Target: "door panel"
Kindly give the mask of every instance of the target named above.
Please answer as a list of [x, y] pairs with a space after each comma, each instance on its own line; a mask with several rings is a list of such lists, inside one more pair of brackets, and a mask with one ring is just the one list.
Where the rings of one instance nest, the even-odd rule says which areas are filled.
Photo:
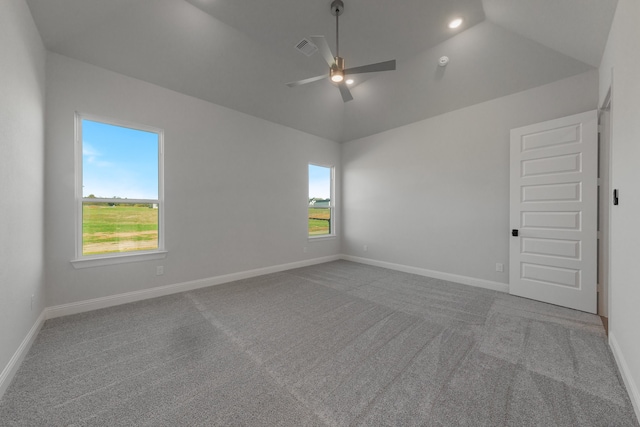
[[579, 172], [581, 168], [581, 154], [571, 154], [564, 156], [558, 156], [551, 158], [543, 159], [539, 159], [524, 161], [522, 166], [523, 170], [522, 176], [526, 177], [538, 175], [543, 175], [574, 172]]
[[522, 139], [522, 152], [553, 146], [556, 147], [565, 144], [578, 142], [581, 138], [581, 127], [575, 123], [568, 126], [560, 126], [556, 128], [551, 128], [535, 133], [528, 135], [524, 135]]
[[581, 183], [575, 183], [553, 184], [522, 186], [522, 202], [538, 202], [561, 201], [579, 201], [581, 196]]
[[521, 233], [532, 229], [548, 230], [552, 232], [560, 230], [572, 231], [580, 229], [581, 221], [581, 212], [550, 212], [522, 212], [522, 219], [519, 228]]
[[590, 112], [511, 130], [511, 165], [510, 216], [511, 228], [518, 230], [517, 236], [512, 236], [510, 246], [510, 293], [516, 295], [590, 312], [596, 313], [597, 253], [597, 114]]
[[566, 287], [577, 288], [580, 286], [579, 270], [535, 264], [522, 263], [522, 272], [521, 277], [527, 280], [549, 285], [558, 285]]
[[525, 254], [546, 256], [559, 257], [574, 259], [580, 259], [580, 252], [581, 242], [577, 241], [557, 239], [532, 238], [524, 237], [519, 240], [521, 240], [521, 253]]

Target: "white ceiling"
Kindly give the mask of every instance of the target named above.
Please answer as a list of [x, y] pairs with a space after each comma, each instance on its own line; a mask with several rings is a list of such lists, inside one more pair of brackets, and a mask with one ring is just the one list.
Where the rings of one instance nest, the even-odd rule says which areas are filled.
[[[46, 47], [51, 51], [300, 130], [337, 141], [350, 140], [581, 73], [599, 65], [617, 1], [594, 0], [345, 0], [345, 12], [340, 18], [340, 52], [349, 67], [396, 58], [397, 71], [359, 76], [352, 90], [354, 100], [344, 105], [338, 90], [326, 80], [291, 89], [284, 83], [328, 72], [320, 54], [307, 57], [293, 48], [295, 44], [308, 35], [324, 35], [335, 51], [335, 19], [329, 12], [330, 0], [272, 0], [266, 1], [212, 0], [27, 0]], [[456, 15], [466, 19], [459, 31], [449, 30], [445, 24]], [[437, 59], [444, 54], [452, 59], [445, 69], [437, 67]]]
[[599, 66], [604, 50], [617, 1], [611, 0], [483, 0], [484, 9], [488, 19], [495, 23], [558, 51], [595, 67]]

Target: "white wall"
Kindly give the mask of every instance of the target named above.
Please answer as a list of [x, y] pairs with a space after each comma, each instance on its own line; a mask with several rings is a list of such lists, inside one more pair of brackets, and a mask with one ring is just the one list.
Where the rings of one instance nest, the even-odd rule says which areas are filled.
[[[265, 267], [339, 254], [340, 242], [338, 238], [309, 242], [307, 236], [308, 163], [334, 164], [339, 172], [340, 147], [337, 143], [301, 132], [49, 52], [47, 59], [46, 200], [47, 306], [53, 306]], [[161, 260], [75, 270], [70, 261], [74, 257], [74, 115], [76, 111], [157, 127], [165, 130], [165, 223], [167, 259]], [[156, 265], [164, 265], [164, 276], [155, 276]]]
[[[45, 51], [25, 1], [12, 0], [0, 2], [0, 117], [0, 385], [0, 396], [8, 383], [5, 379], [10, 378], [10, 362], [44, 307], [43, 214], [44, 118]], [[31, 309], [31, 295], [34, 295], [34, 305]]]
[[[597, 105], [598, 73], [594, 70], [550, 84], [448, 113], [368, 137], [344, 143], [342, 150], [343, 176], [343, 252], [349, 255], [499, 283], [508, 283], [509, 207], [509, 132], [512, 128], [595, 109]], [[497, 262], [504, 264], [504, 273], [495, 272]]]
[[640, 257], [640, 225], [638, 221], [640, 210], [640, 66], [640, 54], [637, 47], [640, 31], [637, 21], [640, 16], [640, 2], [636, 0], [619, 0], [600, 71], [600, 98], [602, 102], [613, 80], [611, 124], [612, 131], [611, 154], [611, 187], [620, 190], [620, 205], [611, 207], [610, 262], [611, 273], [610, 282], [609, 330], [611, 343], [629, 389], [637, 414], [640, 419], [640, 334], [637, 329], [640, 322], [640, 277], [637, 264]]

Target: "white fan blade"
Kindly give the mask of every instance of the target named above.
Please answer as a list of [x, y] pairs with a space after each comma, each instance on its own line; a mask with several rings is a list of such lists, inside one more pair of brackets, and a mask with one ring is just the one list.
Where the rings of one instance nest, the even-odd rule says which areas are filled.
[[353, 97], [351, 93], [346, 84], [347, 83], [342, 82], [338, 84], [338, 86], [344, 103], [353, 100]]
[[350, 74], [348, 75], [354, 74], [374, 72], [396, 70], [396, 60], [391, 60], [377, 63], [360, 66], [347, 69], [344, 70], [345, 75]]
[[324, 36], [310, 36], [310, 38], [317, 47], [318, 47], [319, 51], [329, 66], [330, 67], [335, 66], [335, 59]]
[[286, 83], [286, 85], [290, 87], [294, 87], [310, 83], [321, 80], [328, 77], [328, 74], [325, 73], [325, 74], [318, 76], [313, 77], [297, 81]]

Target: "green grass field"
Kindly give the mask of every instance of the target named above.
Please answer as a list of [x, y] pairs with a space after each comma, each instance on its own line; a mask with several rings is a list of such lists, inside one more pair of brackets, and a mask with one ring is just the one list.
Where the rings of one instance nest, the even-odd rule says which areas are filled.
[[129, 205], [111, 206], [105, 204], [85, 205], [83, 207], [83, 254], [85, 255], [155, 249], [158, 247], [158, 210], [147, 207]]
[[323, 235], [330, 234], [330, 209], [326, 208], [308, 208], [308, 231], [309, 235]]

